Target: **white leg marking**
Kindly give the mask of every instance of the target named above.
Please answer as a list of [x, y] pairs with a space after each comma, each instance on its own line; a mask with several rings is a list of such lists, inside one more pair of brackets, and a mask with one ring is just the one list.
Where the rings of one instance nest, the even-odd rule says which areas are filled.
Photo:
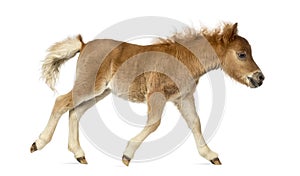
[[161, 116], [166, 102], [166, 100], [163, 94], [159, 93], [154, 93], [148, 98], [147, 102], [148, 106], [148, 118], [147, 123], [143, 130], [136, 136], [129, 141], [127, 146], [123, 154], [129, 158], [132, 159], [134, 155], [134, 154], [138, 148], [147, 137], [158, 128], [159, 125], [161, 120]]
[[70, 110], [69, 119], [69, 132], [68, 145], [68, 149], [73, 153], [74, 153], [75, 158], [79, 158], [80, 157], [85, 156], [84, 152], [81, 147], [80, 145], [79, 138], [79, 121], [83, 114], [90, 108], [105, 97], [111, 92], [109, 91], [111, 90], [107, 89], [100, 95], [92, 99], [81, 104], [74, 109], [72, 110]]
[[69, 94], [65, 94], [67, 95], [63, 95], [57, 98], [54, 106], [49, 120], [47, 124], [47, 125], [43, 131], [39, 136], [39, 137], [35, 142], [38, 150], [40, 150], [46, 146], [51, 140], [58, 122], [63, 113], [70, 109], [69, 108], [67, 104], [65, 103], [66, 101], [67, 103]]
[[197, 147], [198, 151], [200, 155], [208, 160], [210, 160], [214, 159], [218, 157], [218, 154], [212, 151], [207, 145], [204, 139], [201, 131], [201, 127], [200, 120], [196, 111], [194, 102], [194, 98], [191, 96], [192, 97], [188, 97], [182, 100], [182, 102], [176, 104], [183, 117], [186, 121], [188, 125], [188, 126], [192, 131]]
[[73, 154], [74, 152], [74, 157], [77, 158], [84, 156], [85, 156], [84, 152], [81, 147], [79, 141], [79, 129], [78, 131], [79, 125], [79, 120], [82, 114], [80, 114], [77, 108], [74, 109], [69, 111], [69, 131], [68, 146], [69, 152], [70, 150]]

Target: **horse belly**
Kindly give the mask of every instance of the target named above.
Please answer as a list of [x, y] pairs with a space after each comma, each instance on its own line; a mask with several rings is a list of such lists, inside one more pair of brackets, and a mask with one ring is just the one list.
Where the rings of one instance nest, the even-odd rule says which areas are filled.
[[146, 78], [142, 74], [134, 79], [131, 83], [126, 80], [122, 80], [113, 78], [108, 85], [108, 86], [112, 91], [113, 94], [121, 98], [134, 102], [145, 102], [146, 98], [147, 90], [146, 82]]
[[180, 96], [182, 92], [180, 93], [178, 88], [174, 82], [167, 76], [161, 73], [153, 72], [148, 72], [140, 75], [135, 78], [136, 79], [130, 80], [113, 78], [110, 83], [109, 87], [112, 91], [112, 93], [124, 99], [135, 102], [145, 102], [148, 94], [150, 94], [154, 92], [158, 92], [163, 93], [167, 100], [172, 100], [176, 99]]

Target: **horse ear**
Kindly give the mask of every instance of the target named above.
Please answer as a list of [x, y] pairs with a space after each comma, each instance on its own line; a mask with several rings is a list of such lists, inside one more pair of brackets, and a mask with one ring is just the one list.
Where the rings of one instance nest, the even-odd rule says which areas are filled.
[[226, 24], [223, 30], [223, 36], [222, 38], [224, 43], [227, 44], [236, 38], [238, 32], [237, 25], [238, 27], [238, 23], [236, 23], [232, 25], [228, 24]]

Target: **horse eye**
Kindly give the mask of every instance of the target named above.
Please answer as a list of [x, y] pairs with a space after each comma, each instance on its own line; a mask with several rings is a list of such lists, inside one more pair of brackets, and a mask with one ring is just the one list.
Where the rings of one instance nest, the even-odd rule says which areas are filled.
[[237, 54], [240, 60], [245, 60], [247, 55], [246, 54], [245, 52], [237, 52]]

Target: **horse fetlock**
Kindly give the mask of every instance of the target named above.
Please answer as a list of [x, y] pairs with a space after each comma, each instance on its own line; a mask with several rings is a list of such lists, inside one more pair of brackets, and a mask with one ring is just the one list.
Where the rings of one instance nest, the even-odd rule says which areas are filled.
[[51, 140], [51, 138], [44, 138], [40, 137], [40, 138], [36, 140], [34, 144], [36, 145], [37, 150], [40, 150], [44, 148]]
[[85, 154], [83, 150], [82, 150], [80, 146], [70, 145], [68, 145], [68, 150], [74, 154], [74, 156], [79, 163], [84, 164], [88, 164], [86, 158], [85, 159]]
[[73, 153], [75, 158], [79, 158], [85, 156], [85, 154], [81, 147], [79, 146], [74, 146], [68, 145], [68, 150]]
[[128, 144], [123, 154], [123, 156], [127, 156], [126, 157], [131, 159], [132, 158], [134, 157], [135, 152], [139, 146], [140, 146], [141, 142], [137, 142], [133, 140], [130, 140], [128, 143]]
[[200, 155], [206, 159], [210, 161], [216, 158], [218, 158], [218, 154], [209, 149], [206, 145], [205, 147], [202, 147], [199, 151]]

